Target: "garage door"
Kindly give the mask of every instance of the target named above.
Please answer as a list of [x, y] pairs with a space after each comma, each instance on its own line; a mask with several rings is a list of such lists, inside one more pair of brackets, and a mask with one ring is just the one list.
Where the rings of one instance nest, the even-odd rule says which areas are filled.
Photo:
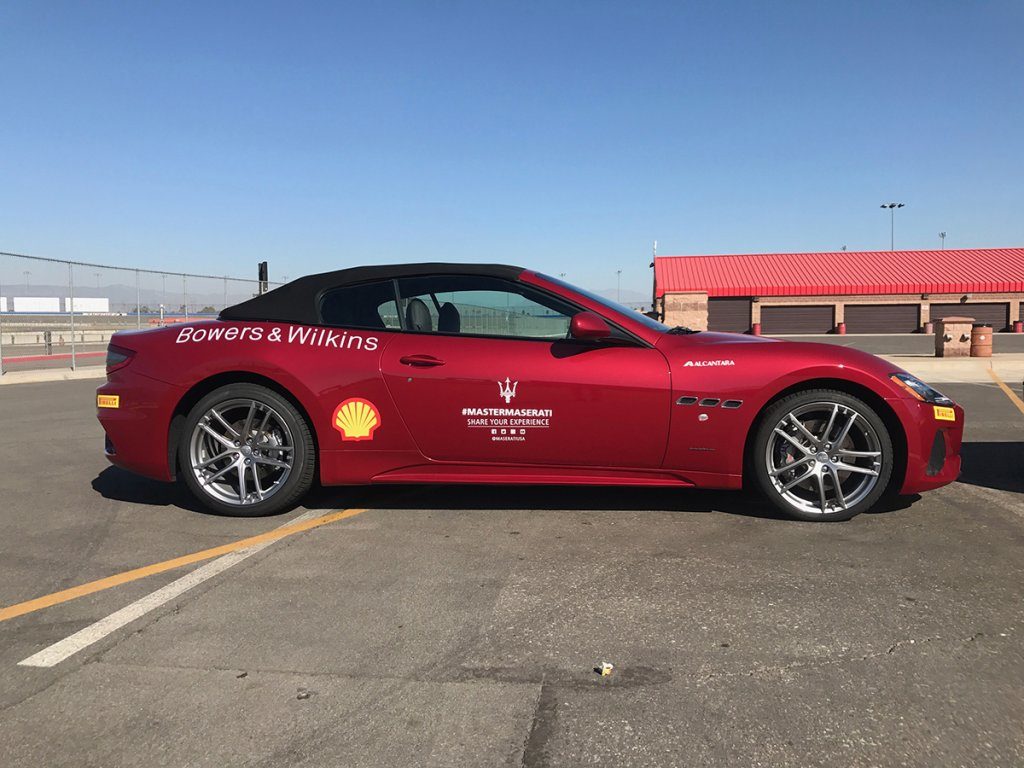
[[790, 334], [813, 334], [828, 333], [833, 330], [834, 309], [832, 305], [813, 306], [773, 307], [762, 307], [761, 316], [762, 334], [767, 335]]
[[919, 321], [919, 308], [917, 304], [877, 305], [861, 305], [847, 304], [845, 308], [845, 321], [847, 333], [855, 334], [888, 333], [912, 333], [918, 331]]
[[708, 305], [708, 330], [725, 332], [746, 333], [751, 329], [751, 300], [747, 298], [710, 298]]
[[969, 302], [968, 303], [932, 304], [930, 310], [930, 317], [933, 322], [944, 317], [963, 316], [975, 318], [975, 323], [984, 323], [992, 325], [994, 331], [1002, 331], [1008, 326], [1009, 303], [991, 303]]

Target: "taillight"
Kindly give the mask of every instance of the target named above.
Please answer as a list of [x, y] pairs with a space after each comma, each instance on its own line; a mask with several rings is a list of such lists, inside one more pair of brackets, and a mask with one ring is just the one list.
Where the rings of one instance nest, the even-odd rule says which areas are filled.
[[107, 374], [124, 367], [130, 362], [135, 353], [134, 351], [111, 344], [108, 347], [106, 357], [106, 370]]

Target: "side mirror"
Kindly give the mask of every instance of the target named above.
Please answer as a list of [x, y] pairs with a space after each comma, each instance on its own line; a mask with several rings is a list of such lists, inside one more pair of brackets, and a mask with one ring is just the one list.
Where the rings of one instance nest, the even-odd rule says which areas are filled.
[[607, 323], [596, 313], [589, 311], [582, 311], [572, 316], [570, 324], [570, 336], [575, 339], [586, 340], [599, 340], [609, 338], [611, 334], [611, 330]]

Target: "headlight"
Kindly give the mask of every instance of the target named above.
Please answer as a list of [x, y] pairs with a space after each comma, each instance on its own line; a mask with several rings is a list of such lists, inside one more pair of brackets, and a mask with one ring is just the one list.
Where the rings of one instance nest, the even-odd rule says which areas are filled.
[[901, 387], [916, 399], [925, 402], [942, 405], [952, 405], [953, 401], [922, 381], [907, 373], [897, 373], [890, 376], [891, 380]]

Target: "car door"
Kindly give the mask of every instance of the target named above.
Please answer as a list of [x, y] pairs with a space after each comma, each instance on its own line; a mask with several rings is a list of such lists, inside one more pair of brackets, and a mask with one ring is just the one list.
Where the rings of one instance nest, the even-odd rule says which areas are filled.
[[422, 454], [434, 460], [598, 467], [655, 468], [661, 466], [667, 439], [670, 391], [669, 365], [662, 353], [616, 329], [617, 338], [588, 343], [567, 338], [570, 320], [579, 308], [562, 299], [519, 282], [486, 276], [444, 275], [399, 279], [399, 310], [405, 327], [386, 346], [381, 361], [384, 380]]

